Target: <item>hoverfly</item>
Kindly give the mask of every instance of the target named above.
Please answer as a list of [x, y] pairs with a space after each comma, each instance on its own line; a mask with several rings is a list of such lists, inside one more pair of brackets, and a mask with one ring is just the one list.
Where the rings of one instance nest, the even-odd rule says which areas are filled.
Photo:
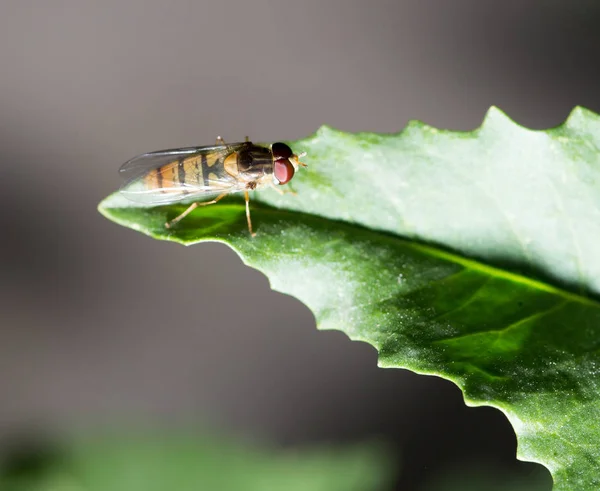
[[277, 187], [290, 182], [299, 166], [307, 167], [299, 160], [304, 154], [300, 156], [293, 153], [290, 147], [283, 143], [275, 143], [268, 147], [256, 145], [249, 141], [227, 144], [219, 136], [215, 145], [164, 150], [143, 154], [135, 157], [121, 166], [120, 173], [128, 179], [121, 189], [121, 193], [130, 200], [151, 205], [164, 205], [198, 198], [181, 214], [165, 224], [165, 228], [171, 228], [197, 207], [214, 204], [229, 194], [244, 191], [246, 206], [246, 214], [249, 232], [253, 235], [249, 204], [249, 191], [270, 186], [283, 195], [285, 193]]

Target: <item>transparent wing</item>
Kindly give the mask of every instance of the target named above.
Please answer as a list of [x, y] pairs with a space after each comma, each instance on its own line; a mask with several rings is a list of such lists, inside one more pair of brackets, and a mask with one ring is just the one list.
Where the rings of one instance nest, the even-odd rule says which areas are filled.
[[141, 177], [151, 170], [155, 169], [177, 160], [195, 155], [208, 154], [213, 152], [224, 153], [230, 153], [229, 146], [219, 145], [213, 146], [202, 146], [179, 148], [162, 150], [143, 154], [137, 156], [124, 163], [119, 169], [119, 173], [128, 181]]
[[194, 198], [203, 199], [225, 192], [234, 192], [242, 188], [235, 179], [224, 172], [218, 172], [218, 166], [214, 167], [217, 172], [202, 172], [202, 161], [209, 158], [212, 163], [222, 161], [230, 153], [236, 150], [237, 144], [230, 145], [179, 148], [148, 153], [137, 156], [122, 165], [119, 172], [126, 180], [121, 189], [121, 193], [128, 199], [135, 202], [152, 205], [166, 204]]

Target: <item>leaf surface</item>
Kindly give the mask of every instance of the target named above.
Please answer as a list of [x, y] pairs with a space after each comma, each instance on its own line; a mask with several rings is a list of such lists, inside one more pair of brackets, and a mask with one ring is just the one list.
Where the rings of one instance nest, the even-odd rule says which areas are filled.
[[415, 121], [399, 134], [345, 133], [326, 127], [306, 139], [290, 143], [295, 152], [307, 151], [308, 170], [301, 169], [291, 183], [298, 194], [281, 196], [268, 190], [257, 194], [251, 208], [257, 236], [251, 240], [246, 229], [243, 203], [235, 198], [194, 212], [174, 229], [166, 230], [163, 223], [183, 211], [184, 206], [137, 208], [115, 193], [100, 204], [100, 211], [110, 219], [159, 239], [191, 244], [209, 240], [223, 241], [237, 251], [246, 263], [266, 273], [274, 289], [296, 296], [313, 311], [320, 329], [341, 329], [352, 339], [368, 342], [378, 350], [380, 366], [404, 368], [453, 380], [463, 391], [467, 404], [496, 406], [506, 414], [517, 433], [519, 458], [544, 464], [552, 473], [556, 490], [597, 490], [600, 486], [600, 354], [600, 116], [577, 107], [562, 126], [544, 131], [528, 130], [516, 124], [497, 108], [490, 109], [482, 126], [470, 133], [439, 130]]

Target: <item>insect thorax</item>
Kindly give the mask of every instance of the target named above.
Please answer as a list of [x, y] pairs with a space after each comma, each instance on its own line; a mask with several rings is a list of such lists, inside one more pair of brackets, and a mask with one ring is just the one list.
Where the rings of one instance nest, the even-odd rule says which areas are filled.
[[239, 149], [233, 152], [226, 157], [224, 163], [224, 167], [227, 173], [239, 179], [246, 181], [254, 181], [259, 180], [267, 175], [272, 175], [273, 171], [273, 159], [270, 149], [252, 144], [248, 142]]

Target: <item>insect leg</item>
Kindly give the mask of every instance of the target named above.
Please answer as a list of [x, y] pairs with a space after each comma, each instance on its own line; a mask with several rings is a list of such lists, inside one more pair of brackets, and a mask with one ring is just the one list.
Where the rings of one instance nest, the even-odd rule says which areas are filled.
[[272, 183], [271, 182], [271, 187], [278, 193], [283, 196], [283, 195], [287, 194], [291, 194], [295, 196], [297, 196], [297, 192], [294, 191], [290, 189], [281, 189], [276, 185]]
[[245, 197], [246, 209], [246, 215], [248, 224], [248, 228], [251, 235], [253, 237], [257, 234], [252, 231], [252, 226], [250, 213], [249, 202], [249, 194], [247, 190], [244, 193]]
[[171, 221], [165, 223], [165, 228], [170, 228], [181, 220], [190, 213], [197, 207], [201, 206], [205, 206], [217, 203], [221, 199], [230, 193], [226, 192], [216, 197], [214, 200], [206, 202], [195, 202], [190, 205], [185, 211]]

